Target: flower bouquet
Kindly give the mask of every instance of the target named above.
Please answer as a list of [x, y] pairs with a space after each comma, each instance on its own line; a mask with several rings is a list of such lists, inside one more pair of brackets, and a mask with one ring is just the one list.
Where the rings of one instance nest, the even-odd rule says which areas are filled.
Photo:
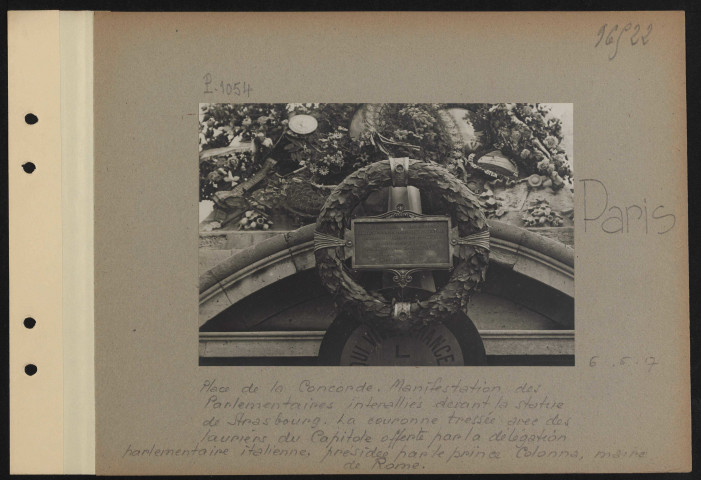
[[441, 119], [440, 110], [442, 105], [436, 104], [384, 104], [379, 112], [379, 117], [374, 127], [379, 135], [379, 143], [387, 149], [391, 156], [398, 157], [418, 157], [427, 161], [445, 164], [452, 158], [455, 152], [455, 147], [450, 135]]
[[477, 158], [493, 148], [498, 150], [517, 165], [521, 177], [527, 177], [536, 173], [543, 175], [550, 179], [554, 190], [564, 187], [565, 180], [571, 183], [572, 168], [562, 143], [563, 139], [561, 121], [551, 115], [549, 106], [541, 104], [502, 104], [480, 104], [467, 106], [477, 114], [472, 117], [476, 124], [475, 128], [483, 131], [484, 138], [482, 151], [477, 152]]
[[210, 157], [200, 161], [200, 201], [209, 199], [216, 191], [227, 191], [231, 190], [241, 183], [246, 181], [261, 168], [259, 163], [254, 158], [254, 153], [251, 151], [242, 151], [240, 152], [231, 152], [227, 154]]
[[243, 142], [253, 141], [256, 137], [262, 134], [264, 138], [278, 138], [284, 130], [287, 113], [284, 104], [206, 104], [201, 106], [200, 137], [200, 151], [229, 146], [237, 138]]
[[371, 144], [362, 138], [358, 140], [352, 139], [348, 134], [348, 129], [339, 125], [335, 131], [319, 135], [310, 141], [310, 145], [307, 149], [307, 157], [303, 162], [307, 165], [313, 176], [312, 183], [327, 185], [334, 185], [340, 182], [349, 174], [376, 159], [377, 153]]

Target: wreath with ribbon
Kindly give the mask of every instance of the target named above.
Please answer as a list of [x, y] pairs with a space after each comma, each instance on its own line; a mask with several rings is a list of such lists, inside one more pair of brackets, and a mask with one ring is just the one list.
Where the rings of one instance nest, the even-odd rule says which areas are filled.
[[442, 167], [436, 164], [407, 159], [403, 171], [403, 184], [438, 193], [443, 201], [453, 224], [457, 225], [459, 238], [451, 240], [452, 245], [457, 248], [459, 261], [453, 269], [448, 283], [425, 301], [416, 301], [397, 309], [398, 304], [375, 292], [368, 291], [354, 280], [350, 269], [344, 261], [344, 246], [349, 246], [344, 239], [344, 231], [350, 228], [350, 213], [372, 193], [384, 187], [395, 185], [397, 176], [392, 172], [393, 167], [390, 160], [383, 160], [364, 167], [353, 173], [337, 186], [327, 199], [317, 219], [315, 237], [315, 255], [318, 272], [323, 285], [331, 293], [338, 308], [352, 315], [360, 321], [391, 331], [406, 331], [418, 326], [438, 323], [447, 316], [464, 311], [473, 291], [485, 278], [488, 265], [489, 247], [489, 234], [485, 217], [479, 206], [476, 196], [459, 180]]

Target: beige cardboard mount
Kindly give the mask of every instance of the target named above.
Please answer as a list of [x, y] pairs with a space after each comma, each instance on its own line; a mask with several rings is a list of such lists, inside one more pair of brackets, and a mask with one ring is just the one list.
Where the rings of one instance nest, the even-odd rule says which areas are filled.
[[[237, 443], [227, 455], [186, 457], [154, 453], [189, 448], [207, 437], [202, 425], [213, 417], [200, 390], [208, 380], [242, 393], [251, 383], [270, 389], [281, 383], [296, 395], [305, 378], [317, 385], [371, 383], [381, 390], [393, 378], [424, 386], [429, 380], [486, 382], [512, 393], [516, 385], [535, 385], [565, 404], [572, 423], [557, 450], [577, 451], [577, 455], [519, 458], [507, 447], [499, 460], [447, 461], [420, 459], [420, 473], [605, 472], [687, 471], [691, 468], [684, 16], [681, 12], [501, 13], [219, 13], [215, 14], [12, 12], [8, 15], [10, 296], [11, 469], [13, 473], [181, 474], [344, 472], [344, 460], [319, 461], [325, 451], [305, 434], [295, 448], [309, 450], [311, 457], [253, 456]], [[575, 199], [575, 302], [576, 336], [575, 367], [369, 368], [198, 367], [198, 298], [197, 115], [200, 102], [259, 102], [560, 102], [574, 105]], [[245, 82], [250, 87], [246, 99], [207, 89], [219, 83]], [[354, 395], [317, 393], [315, 401], [334, 401], [340, 410]], [[420, 416], [443, 416], [427, 392]], [[626, 223], [620, 231], [602, 220], [620, 212]], [[375, 471], [372, 462], [358, 462], [358, 472]], [[336, 422], [338, 414], [320, 413], [320, 422]], [[24, 122], [27, 112], [39, 116], [34, 126]], [[33, 330], [22, 325], [26, 316], [37, 319]], [[39, 367], [35, 376], [24, 374], [28, 363]], [[21, 165], [31, 161], [37, 169], [27, 174]], [[406, 448], [424, 449], [423, 443], [408, 441]], [[276, 401], [272, 391], [258, 401]], [[387, 400], [389, 394], [377, 391], [375, 399]], [[248, 426], [237, 433], [253, 434]]]

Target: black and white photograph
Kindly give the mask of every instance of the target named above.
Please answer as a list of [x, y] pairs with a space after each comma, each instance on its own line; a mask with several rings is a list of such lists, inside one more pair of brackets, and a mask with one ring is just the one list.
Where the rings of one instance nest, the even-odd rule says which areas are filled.
[[479, 104], [358, 104], [342, 103], [212, 104], [199, 105], [199, 345], [200, 365], [457, 366], [473, 365], [574, 366], [574, 196], [572, 104], [517, 103]]

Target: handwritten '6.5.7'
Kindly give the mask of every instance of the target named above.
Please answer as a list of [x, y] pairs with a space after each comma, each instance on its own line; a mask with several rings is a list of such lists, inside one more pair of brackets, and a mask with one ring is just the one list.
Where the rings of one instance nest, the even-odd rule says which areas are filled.
[[589, 367], [612, 368], [617, 368], [622, 369], [621, 367], [633, 368], [637, 366], [644, 368], [649, 372], [651, 371], [653, 367], [658, 365], [661, 363], [653, 356], [625, 356], [617, 357], [608, 360], [597, 355], [596, 355], [589, 358]]
[[601, 45], [603, 47], [609, 47], [609, 52], [608, 59], [611, 61], [617, 56], [622, 40], [624, 45], [629, 42], [632, 47], [639, 45], [644, 47], [649, 42], [651, 33], [653, 28], [653, 24], [649, 24], [644, 28], [638, 24], [633, 24], [629, 22], [622, 27], [616, 24], [609, 28], [609, 24], [603, 24], [599, 29], [597, 33], [598, 38], [594, 47], [597, 48]]

